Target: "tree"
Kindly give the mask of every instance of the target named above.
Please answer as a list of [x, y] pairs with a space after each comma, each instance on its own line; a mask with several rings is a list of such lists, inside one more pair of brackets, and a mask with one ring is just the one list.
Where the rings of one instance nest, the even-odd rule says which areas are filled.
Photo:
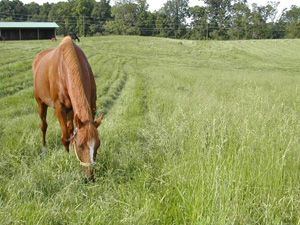
[[252, 4], [252, 11], [251, 15], [250, 20], [252, 27], [252, 37], [253, 39], [272, 38], [272, 25], [268, 24], [269, 20], [272, 24], [275, 19], [277, 11], [277, 7], [279, 3], [275, 3], [273, 4], [269, 4], [265, 6], [259, 6], [256, 4]]
[[268, 29], [269, 29], [271, 34], [270, 38], [274, 38], [274, 32], [276, 32], [276, 24], [275, 22], [278, 11], [279, 10], [277, 10], [280, 3], [281, 2], [268, 2], [267, 6], [265, 7], [267, 7], [268, 17], [267, 21], [269, 20], [270, 22], [268, 24]]
[[149, 36], [154, 35], [154, 22], [155, 24], [154, 18], [151, 12], [148, 12], [149, 4], [148, 6], [147, 0], [137, 0], [137, 26], [139, 30], [141, 36]]
[[22, 2], [18, 0], [8, 1], [10, 0], [3, 0], [1, 1], [0, 2], [0, 16], [1, 20], [5, 20], [7, 18], [8, 20], [19, 21], [27, 21], [27, 16], [26, 18], [27, 12], [27, 11]]
[[168, 37], [179, 38], [183, 36], [186, 32], [185, 19], [188, 15], [189, 4], [189, 0], [169, 0], [163, 5], [165, 6], [161, 9], [161, 13], [164, 13], [166, 21], [167, 21], [168, 27], [166, 27], [168, 35]]
[[196, 6], [189, 9], [189, 14], [192, 20], [191, 21], [192, 30], [190, 32], [189, 37], [192, 39], [200, 39], [198, 40], [208, 39], [208, 11], [206, 7], [200, 6]]
[[47, 2], [48, 3], [44, 3], [40, 8], [39, 16], [40, 20], [46, 22], [44, 21], [48, 21], [49, 12], [50, 12], [52, 5]]
[[286, 37], [289, 38], [300, 38], [300, 7], [294, 6], [292, 6], [290, 10], [284, 12], [281, 19], [280, 18], [280, 22], [285, 24], [286, 28]]
[[161, 11], [154, 13], [155, 21], [155, 25], [156, 35], [160, 37], [169, 37], [169, 24], [165, 14]]
[[[68, 0], [68, 2], [49, 3], [45, 3], [41, 6], [34, 2], [25, 5], [19, 0], [0, 0], [0, 21], [52, 21], [58, 23], [59, 27], [57, 34], [67, 34], [73, 32], [83, 35], [93, 35], [96, 33], [105, 34], [128, 35], [158, 36], [172, 38], [207, 39], [251, 39], [274, 38], [300, 38], [300, 7], [293, 6], [290, 10], [285, 9], [282, 14], [279, 20], [277, 20], [277, 11], [279, 3], [271, 1], [265, 6], [260, 6], [256, 4], [252, 4], [251, 10], [247, 4], [247, 0], [198, 0], [205, 3], [205, 6], [188, 7], [189, 0], [167, 0], [161, 9], [153, 13], [149, 12], [147, 0], [115, 0], [115, 6], [110, 7], [110, 0]], [[186, 22], [187, 17], [191, 18], [191, 23], [189, 27]]]
[[75, 14], [78, 18], [77, 19], [77, 29], [79, 34], [86, 36], [87, 32], [88, 33], [90, 34], [89, 30], [86, 24], [90, 24], [90, 16], [94, 7], [95, 1], [96, 0], [77, 0], [75, 4]]
[[247, 4], [247, 0], [242, 0], [237, 2], [232, 6], [231, 15], [231, 25], [228, 31], [228, 36], [229, 34], [230, 39], [248, 39], [249, 35], [248, 36], [249, 23], [249, 19], [251, 12]]
[[209, 36], [214, 39], [228, 39], [226, 30], [230, 25], [230, 14], [232, 5], [231, 4], [231, 0], [203, 0], [206, 5], [207, 5], [209, 16], [210, 27]]
[[40, 7], [41, 8], [39, 4], [32, 2], [30, 3], [25, 5], [25, 8], [27, 12], [27, 21], [41, 21], [39, 15], [40, 11]]
[[114, 19], [114, 21], [108, 21], [105, 25], [104, 27], [108, 33], [122, 35], [138, 35], [139, 31], [136, 22], [137, 24], [137, 8], [138, 8], [137, 4], [133, 3], [131, 2], [133, 1], [120, 1], [116, 3], [116, 5], [112, 7], [112, 15]]
[[91, 15], [92, 19], [92, 23], [90, 27], [91, 32], [94, 33], [98, 32], [99, 33], [103, 33], [105, 29], [103, 27], [106, 22], [112, 19], [111, 14], [111, 10], [110, 1], [108, 0], [101, 0], [100, 2], [96, 2], [92, 11]]
[[57, 29], [58, 34], [62, 34], [65, 35], [71, 32], [73, 32], [78, 33], [77, 20], [78, 17], [72, 16], [71, 12], [73, 12], [74, 6], [74, 5], [68, 2], [58, 2], [60, 3], [52, 4], [48, 16], [48, 21], [58, 22], [59, 26], [58, 31]]

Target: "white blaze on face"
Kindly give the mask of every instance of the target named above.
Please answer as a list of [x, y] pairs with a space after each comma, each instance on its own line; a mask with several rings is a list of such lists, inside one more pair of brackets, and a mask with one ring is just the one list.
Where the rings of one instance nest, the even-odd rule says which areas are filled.
[[91, 163], [95, 162], [93, 161], [94, 155], [94, 151], [95, 143], [96, 143], [94, 139], [91, 139], [93, 140], [89, 143], [90, 153], [90, 157]]

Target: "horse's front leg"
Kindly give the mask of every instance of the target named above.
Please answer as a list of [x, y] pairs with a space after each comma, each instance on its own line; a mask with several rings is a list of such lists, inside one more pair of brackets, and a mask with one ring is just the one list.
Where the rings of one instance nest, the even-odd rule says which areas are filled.
[[38, 103], [39, 107], [39, 115], [41, 119], [41, 129], [43, 137], [43, 146], [45, 149], [46, 141], [46, 134], [47, 128], [48, 126], [46, 121], [47, 115], [47, 110], [48, 106], [41, 101], [39, 99]]
[[61, 127], [62, 133], [62, 143], [64, 146], [66, 151], [69, 152], [69, 140], [68, 142], [69, 136], [67, 124], [67, 111], [65, 107], [60, 103], [56, 103], [58, 104], [55, 104], [55, 110], [56, 116], [57, 116]]
[[73, 110], [71, 110], [67, 112], [67, 125], [69, 137], [72, 137], [73, 135], [74, 127], [73, 123], [73, 119], [74, 115]]
[[45, 158], [46, 156], [46, 137], [47, 125], [48, 127], [46, 120], [47, 114], [47, 110], [48, 106], [44, 103], [38, 98], [37, 97], [37, 101], [39, 106], [39, 115], [41, 119], [41, 129], [43, 137], [43, 146], [41, 150], [42, 150], [42, 158]]

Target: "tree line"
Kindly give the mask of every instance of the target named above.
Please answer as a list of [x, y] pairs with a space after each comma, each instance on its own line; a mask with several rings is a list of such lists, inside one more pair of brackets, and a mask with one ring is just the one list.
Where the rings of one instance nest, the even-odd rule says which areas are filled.
[[112, 6], [109, 0], [101, 0], [97, 2], [94, 0], [69, 0], [68, 2], [46, 3], [42, 5], [32, 2], [28, 4], [24, 4], [19, 0], [2, 0], [0, 3], [0, 21], [7, 21], [55, 22], [60, 26], [57, 33], [63, 35], [72, 32], [82, 35], [132, 35], [153, 36], [173, 38], [181, 38], [197, 40], [229, 40], [252, 39], [300, 38], [300, 7], [293, 6], [289, 9], [285, 9], [281, 12], [278, 12], [279, 2], [270, 2], [266, 5], [262, 6], [257, 4], [248, 5], [247, 0], [201, 0], [205, 6], [199, 6], [189, 7], [189, 0], [168, 0], [159, 11], [150, 12], [147, 0], [119, 0]]

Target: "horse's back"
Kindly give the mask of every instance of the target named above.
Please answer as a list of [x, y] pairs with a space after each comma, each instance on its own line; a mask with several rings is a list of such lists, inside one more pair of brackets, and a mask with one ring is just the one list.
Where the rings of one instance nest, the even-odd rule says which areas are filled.
[[[81, 76], [81, 81], [84, 88], [84, 91], [88, 101], [92, 106], [96, 100], [96, 87], [94, 77], [91, 68], [85, 55], [83, 51], [70, 39], [69, 38], [70, 42], [65, 43], [68, 47], [65, 49], [69, 49], [70, 44], [72, 43], [72, 49], [75, 50], [73, 54], [68, 54], [66, 50], [62, 48], [62, 52], [64, 52], [64, 58], [65, 62], [68, 66], [67, 70], [69, 69], [73, 70], [76, 68], [82, 72], [77, 75]], [[62, 46], [65, 44], [63, 43], [60, 45]], [[76, 64], [75, 68], [73, 66]]]
[[32, 65], [34, 77], [34, 92], [35, 98], [40, 100], [46, 104], [50, 106], [54, 107], [54, 103], [53, 94], [52, 94], [50, 89], [51, 85], [50, 84], [51, 80], [53, 80], [52, 76], [56, 76], [55, 67], [52, 61], [55, 61], [56, 56], [55, 55], [55, 49], [47, 49], [38, 54], [34, 61]]
[[[71, 39], [69, 40], [65, 38], [57, 48], [45, 50], [38, 54], [33, 63], [34, 83], [34, 93], [36, 99], [40, 99], [48, 105], [54, 107], [55, 102], [58, 100], [67, 107], [72, 107], [69, 90], [73, 88], [69, 86], [68, 82], [71, 71], [81, 71], [80, 75], [85, 94], [92, 107], [95, 103], [96, 99], [96, 87], [92, 71], [86, 57], [83, 52]], [[70, 52], [74, 52], [71, 55]]]
[[32, 64], [33, 71], [34, 77], [36, 76], [35, 72], [37, 69], [39, 64], [44, 60], [45, 60], [45, 56], [46, 56], [53, 52], [54, 49], [48, 49], [46, 50], [45, 50], [39, 53], [34, 60]]

